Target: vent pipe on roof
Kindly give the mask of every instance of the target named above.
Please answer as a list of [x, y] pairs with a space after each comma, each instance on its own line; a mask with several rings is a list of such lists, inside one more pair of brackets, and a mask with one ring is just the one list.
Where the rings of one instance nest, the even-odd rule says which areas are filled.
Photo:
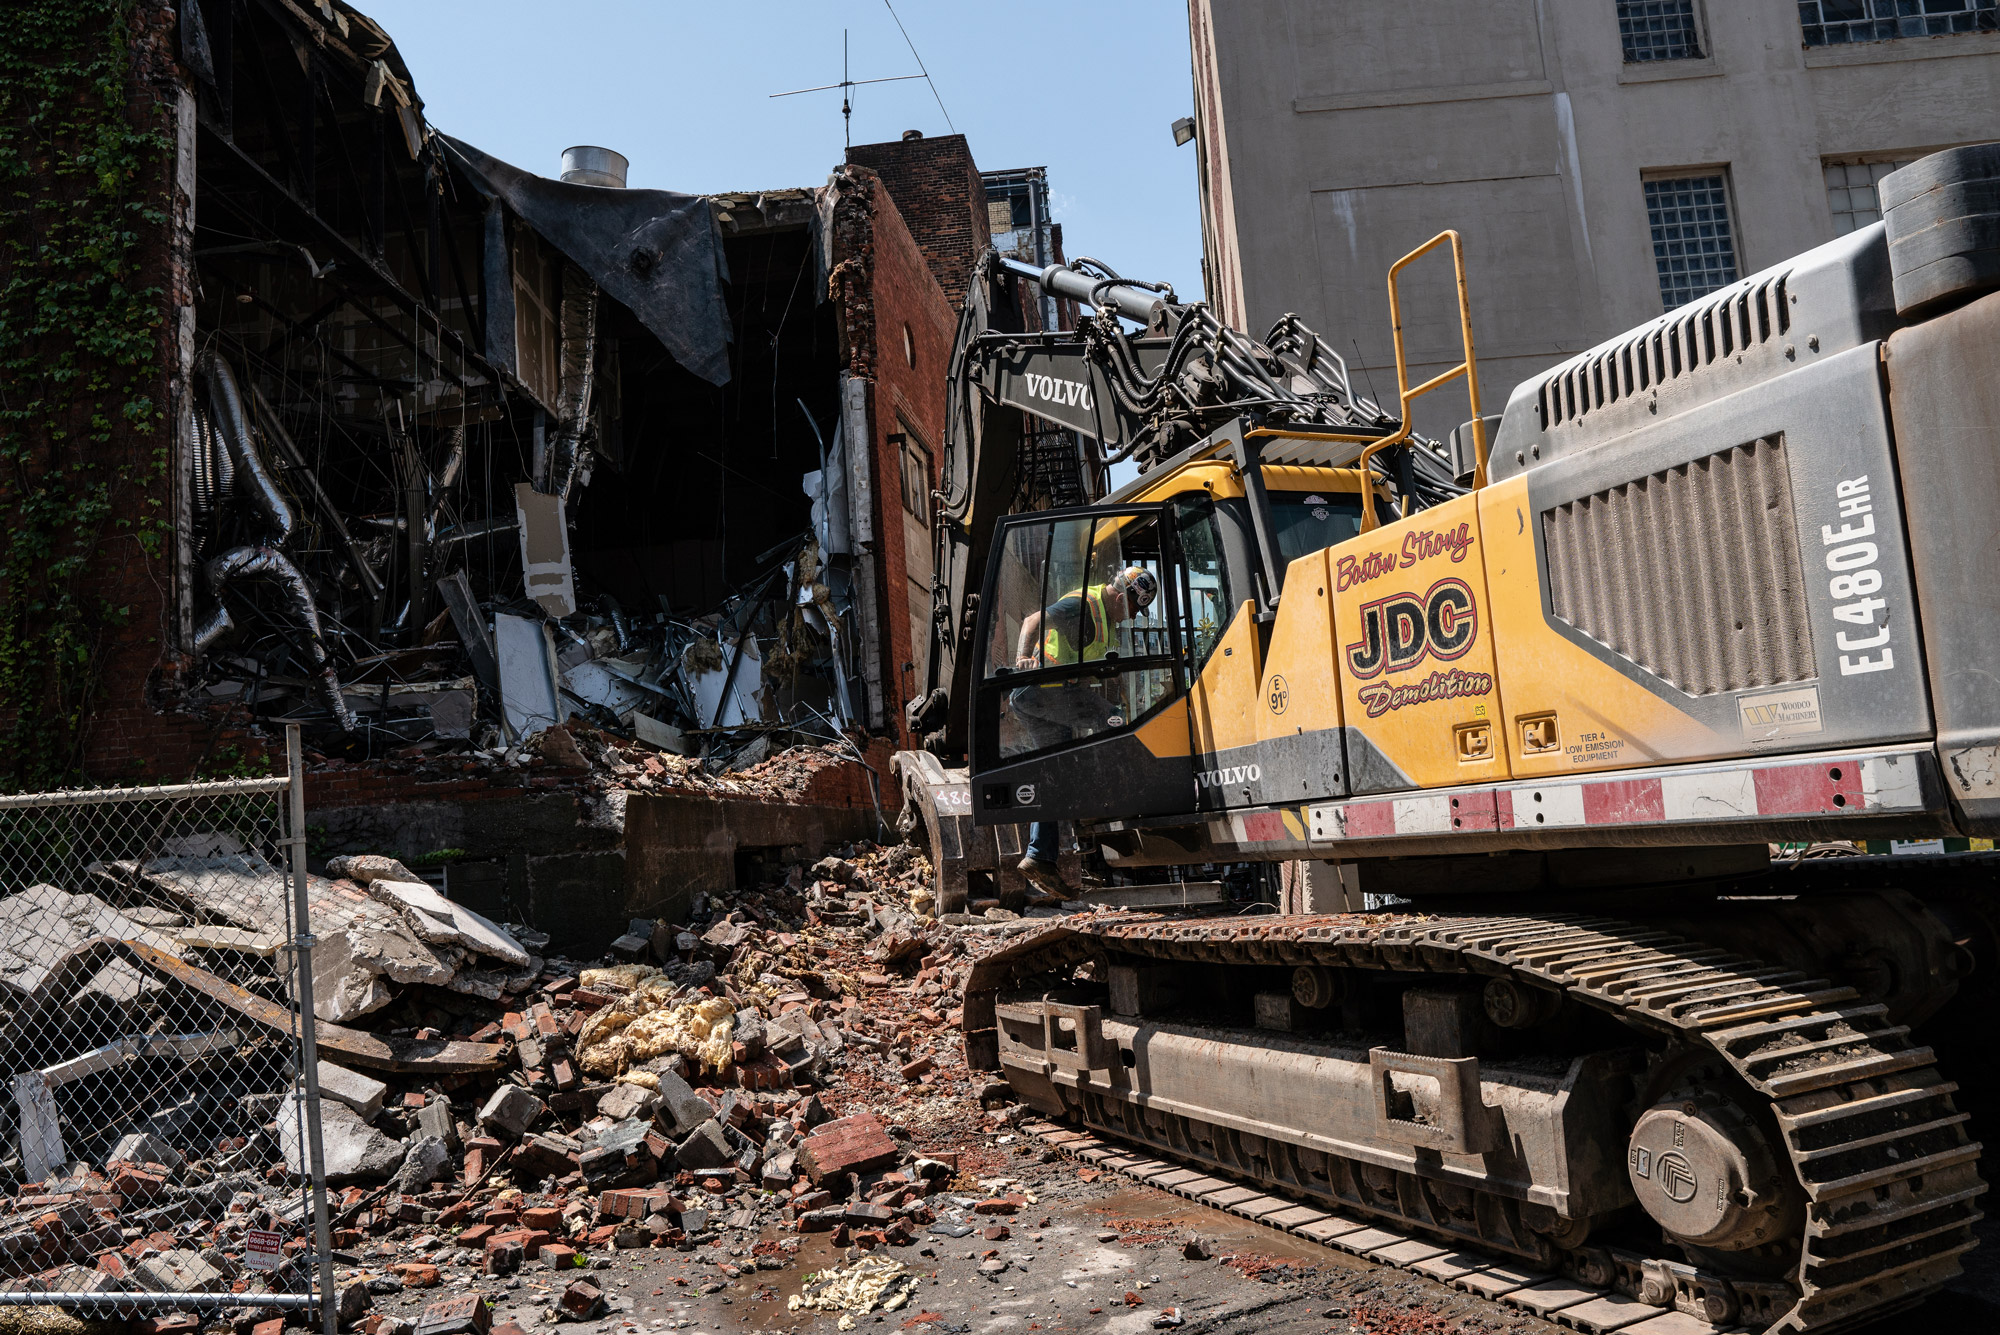
[[629, 162], [622, 154], [604, 147], [581, 145], [565, 149], [562, 154], [560, 178], [563, 182], [617, 189], [626, 188]]

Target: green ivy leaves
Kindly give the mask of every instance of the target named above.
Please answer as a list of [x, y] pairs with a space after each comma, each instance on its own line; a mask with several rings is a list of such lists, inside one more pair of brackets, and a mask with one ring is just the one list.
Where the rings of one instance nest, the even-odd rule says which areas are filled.
[[16, 0], [0, 28], [0, 789], [50, 787], [79, 778], [80, 738], [102, 667], [105, 636], [131, 619], [132, 606], [116, 601], [118, 572], [165, 552], [169, 524], [162, 495], [170, 455], [159, 404], [163, 287], [149, 282], [147, 246], [163, 247], [170, 221], [166, 137], [154, 99], [131, 80], [136, 0]]

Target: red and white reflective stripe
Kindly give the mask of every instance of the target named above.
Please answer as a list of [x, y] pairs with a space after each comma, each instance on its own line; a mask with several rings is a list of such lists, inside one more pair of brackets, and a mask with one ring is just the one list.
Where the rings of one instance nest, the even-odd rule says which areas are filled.
[[[1310, 842], [1366, 840], [1514, 830], [1741, 822], [1755, 820], [1919, 813], [1929, 810], [1924, 779], [1928, 747], [1895, 751], [1826, 755], [1757, 764], [1710, 764], [1591, 778], [1532, 781], [1312, 805], [1306, 811]], [[1234, 839], [1245, 844], [1297, 840], [1277, 812], [1231, 817]]]

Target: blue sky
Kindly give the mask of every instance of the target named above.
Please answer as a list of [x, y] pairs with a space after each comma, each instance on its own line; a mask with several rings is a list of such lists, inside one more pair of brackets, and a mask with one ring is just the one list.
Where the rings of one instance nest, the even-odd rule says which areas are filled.
[[[696, 193], [820, 184], [843, 154], [839, 91], [773, 99], [768, 94], [840, 80], [843, 28], [848, 30], [852, 78], [915, 74], [917, 63], [883, 0], [778, 0], [715, 4], [590, 0], [538, 5], [512, 0], [359, 0], [359, 7], [390, 31], [412, 71], [431, 123], [525, 169], [554, 176], [562, 148], [583, 142], [613, 147], [631, 159], [630, 185]], [[1193, 148], [1174, 146], [1169, 125], [1192, 109], [1185, 5], [1175, 0], [1018, 0], [1006, 6], [973, 6], [958, 0], [897, 0], [896, 8], [943, 99], [944, 111], [921, 79], [856, 89], [852, 133], [856, 144], [897, 139], [906, 128], [947, 134], [946, 111], [984, 170], [1046, 165], [1068, 255], [1090, 254], [1133, 276], [1169, 281], [1186, 297], [1200, 296], [1200, 238]]]

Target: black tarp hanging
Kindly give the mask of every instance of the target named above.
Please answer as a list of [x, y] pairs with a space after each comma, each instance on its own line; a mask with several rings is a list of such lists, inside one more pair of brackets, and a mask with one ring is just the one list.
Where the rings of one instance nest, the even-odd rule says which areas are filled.
[[728, 383], [731, 328], [722, 292], [727, 270], [721, 241], [707, 198], [656, 190], [620, 189], [572, 184], [531, 175], [450, 136], [439, 135], [454, 160], [483, 190], [504, 200], [515, 213], [595, 280], [605, 293], [626, 306], [684, 368], [716, 386]]

